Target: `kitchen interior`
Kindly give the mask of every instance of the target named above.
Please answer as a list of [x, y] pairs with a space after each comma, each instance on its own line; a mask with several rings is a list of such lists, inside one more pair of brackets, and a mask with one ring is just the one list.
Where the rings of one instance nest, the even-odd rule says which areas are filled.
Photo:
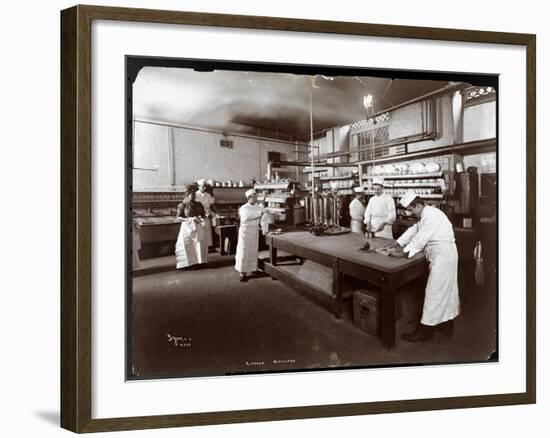
[[[141, 70], [133, 88], [131, 223], [131, 293], [132, 375], [137, 378], [213, 375], [405, 365], [458, 363], [497, 360], [497, 230], [497, 89], [486, 83], [359, 76], [302, 75], [216, 70], [206, 73], [192, 70], [154, 67]], [[275, 239], [300, 232], [337, 249], [350, 235], [350, 203], [360, 187], [367, 201], [374, 195], [373, 180], [383, 178], [383, 191], [395, 200], [396, 218], [392, 226], [394, 240], [417, 221], [398, 201], [411, 188], [429, 205], [442, 210], [452, 223], [458, 252], [458, 278], [461, 306], [452, 339], [438, 333], [430, 343], [410, 344], [399, 338], [421, 315], [427, 272], [421, 272], [396, 285], [390, 324], [382, 310], [383, 288], [366, 274], [353, 275], [307, 253], [295, 253], [282, 243], [276, 250]], [[176, 269], [175, 247], [181, 225], [174, 219], [186, 188], [204, 178], [217, 207], [212, 222], [213, 242], [206, 262], [195, 269]], [[258, 240], [258, 273], [247, 283], [240, 282], [234, 266], [239, 230], [239, 208], [246, 203], [245, 193], [253, 187], [260, 203], [272, 211], [276, 220]], [[359, 244], [345, 249], [362, 258]], [[353, 235], [361, 243], [366, 237]]]

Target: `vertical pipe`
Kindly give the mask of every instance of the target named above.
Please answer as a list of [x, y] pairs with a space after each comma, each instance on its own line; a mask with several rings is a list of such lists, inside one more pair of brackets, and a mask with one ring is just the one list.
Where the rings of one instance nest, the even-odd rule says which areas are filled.
[[262, 158], [261, 141], [260, 133], [260, 129], [258, 126], [257, 131], [258, 144], [259, 156], [258, 164], [259, 166], [259, 175], [258, 179], [260, 182], [263, 178], [262, 175], [261, 162]]
[[[425, 99], [425, 101], [421, 102], [420, 111], [420, 117], [421, 131], [419, 132], [425, 132], [429, 128], [426, 126], [429, 121], [429, 108], [428, 103]], [[424, 120], [428, 117], [428, 121]]]
[[[299, 156], [299, 150], [298, 143], [299, 142], [295, 141], [295, 161], [299, 161], [300, 157]], [[295, 177], [297, 182], [300, 182], [299, 166], [295, 166]]]
[[169, 183], [172, 189], [176, 184], [175, 156], [174, 135], [173, 130], [175, 129], [169, 126], [168, 139], [168, 145], [169, 175]]
[[[332, 152], [334, 155], [335, 151], [335, 129], [331, 129], [330, 132], [331, 132], [332, 142]], [[333, 166], [332, 171], [333, 176], [337, 176], [335, 175], [336, 171], [336, 167], [335, 169]], [[335, 163], [337, 159], [333, 158], [332, 158], [331, 163]], [[340, 162], [340, 160], [338, 157], [338, 162]]]
[[371, 130], [371, 143], [372, 151], [373, 169], [374, 169], [376, 157], [375, 156], [375, 151], [374, 140], [375, 142], [374, 133], [374, 103], [373, 103], [371, 111], [373, 117], [372, 120], [373, 122]]
[[[309, 89], [309, 101], [310, 123], [310, 143], [311, 163], [312, 195], [313, 200], [315, 196], [315, 165], [314, 161], [315, 159], [313, 145], [313, 132], [312, 97], [313, 81], [314, 80], [310, 79], [311, 83]], [[316, 213], [316, 209], [313, 209], [313, 224], [316, 224], [317, 220]]]

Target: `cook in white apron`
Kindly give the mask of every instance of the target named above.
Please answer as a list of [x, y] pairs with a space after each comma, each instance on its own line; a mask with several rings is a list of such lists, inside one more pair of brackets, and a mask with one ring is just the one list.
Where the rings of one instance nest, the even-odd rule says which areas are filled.
[[396, 215], [395, 203], [392, 196], [383, 193], [383, 179], [379, 178], [374, 178], [373, 183], [373, 187], [375, 191], [375, 195], [371, 197], [367, 205], [364, 216], [364, 222], [368, 230], [369, 229], [375, 231], [375, 236], [393, 239], [392, 225], [395, 221]]
[[235, 268], [240, 274], [240, 281], [246, 281], [247, 275], [258, 269], [258, 262], [259, 228], [261, 217], [266, 211], [266, 209], [257, 205], [257, 197], [255, 189], [250, 189], [245, 194], [248, 200], [248, 202], [240, 207], [239, 212], [240, 224], [238, 234], [238, 239], [235, 260]]
[[204, 179], [202, 179], [197, 181], [198, 187], [199, 188], [196, 193], [196, 200], [202, 204], [206, 212], [205, 223], [204, 230], [205, 228], [207, 246], [209, 247], [213, 245], [212, 226], [212, 222], [211, 218], [215, 213], [214, 199], [206, 190], [206, 183]]
[[365, 209], [363, 202], [364, 196], [364, 191], [362, 187], [354, 187], [355, 197], [349, 205], [349, 210], [351, 221], [351, 231], [355, 233], [363, 233], [363, 224]]
[[178, 211], [176, 221], [181, 222], [180, 230], [178, 236], [175, 248], [176, 262], [176, 269], [184, 268], [198, 264], [207, 263], [208, 252], [208, 248], [206, 244], [205, 233], [204, 209], [201, 203], [194, 201], [192, 193], [190, 197], [178, 205]]
[[181, 224], [180, 230], [175, 248], [176, 262], [176, 268], [179, 269], [202, 263], [207, 263], [208, 251], [204, 237], [204, 220], [196, 218], [180, 218]]
[[422, 317], [420, 323], [415, 332], [403, 335], [404, 339], [414, 342], [433, 338], [433, 327], [450, 322], [460, 313], [460, 305], [458, 285], [458, 256], [452, 224], [444, 213], [436, 207], [424, 206], [414, 191], [409, 191], [400, 201], [403, 206], [420, 217], [420, 221], [409, 229], [397, 240], [397, 244], [403, 247], [409, 258], [423, 250], [429, 263], [429, 275], [425, 293]]

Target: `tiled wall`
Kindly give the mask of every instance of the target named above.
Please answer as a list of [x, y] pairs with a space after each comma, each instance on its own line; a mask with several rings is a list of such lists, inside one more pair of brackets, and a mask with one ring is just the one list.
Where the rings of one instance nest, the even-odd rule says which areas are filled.
[[494, 138], [496, 135], [496, 102], [492, 101], [464, 108], [464, 142]]
[[[415, 152], [452, 144], [454, 140], [451, 98], [450, 94], [436, 98], [437, 137], [433, 140], [427, 140], [420, 142], [408, 144], [408, 152]], [[408, 123], [405, 117], [402, 121], [396, 123]], [[410, 107], [405, 107], [404, 110]], [[392, 116], [392, 121], [394, 120]]]
[[134, 191], [163, 190], [169, 190], [170, 181], [169, 158], [169, 142], [170, 128], [162, 126], [155, 125], [136, 123], [134, 127], [133, 169], [133, 187]]
[[[176, 186], [189, 183], [200, 178], [219, 180], [239, 180], [264, 179], [266, 173], [267, 151], [282, 152], [282, 159], [295, 160], [295, 145], [291, 144], [230, 135], [228, 139], [233, 141], [233, 150], [219, 147], [220, 134], [181, 128], [176, 128], [136, 122], [135, 127], [134, 138], [134, 166], [152, 170], [134, 170], [134, 191], [171, 190], [170, 171], [170, 141], [174, 146], [174, 154], [175, 182]], [[487, 102], [464, 108], [463, 142], [493, 138], [496, 133], [496, 102]], [[436, 139], [409, 144], [408, 151], [413, 152], [453, 144], [454, 139], [453, 112], [450, 94], [436, 98], [438, 135]], [[421, 124], [421, 104], [413, 104], [392, 112], [390, 124], [390, 138], [418, 134]], [[330, 129], [323, 138], [315, 140], [313, 144], [320, 145], [320, 154], [341, 151], [349, 149], [350, 125]], [[490, 169], [495, 160], [485, 157], [479, 157], [470, 164]], [[295, 179], [301, 174], [301, 168], [288, 168], [288, 173], [280, 172], [281, 177], [289, 176]], [[449, 168], [445, 157], [441, 157], [443, 169]], [[333, 172], [337, 175], [346, 169], [336, 168]], [[341, 162], [345, 159], [337, 158], [333, 162]], [[300, 154], [301, 159], [305, 159], [306, 155]]]
[[[241, 180], [248, 182], [252, 179], [265, 179], [267, 168], [267, 151], [280, 152], [283, 160], [294, 160], [294, 144], [228, 135], [227, 139], [233, 141], [233, 149], [220, 147], [221, 134], [182, 128], [162, 126], [136, 122], [134, 133], [134, 167], [154, 168], [158, 165], [158, 171], [133, 170], [133, 191], [171, 190], [169, 149], [171, 141], [173, 143], [174, 155], [175, 182], [176, 186], [186, 185], [201, 178], [224, 181], [229, 180]], [[295, 176], [295, 168], [288, 168], [291, 177]], [[282, 178], [288, 175], [279, 171]]]
[[[457, 138], [455, 140], [455, 128], [453, 120], [453, 108], [451, 95], [444, 95], [436, 98], [437, 136], [434, 140], [427, 140], [408, 144], [408, 152], [415, 152], [465, 142], [494, 138], [496, 134], [496, 105], [494, 101], [471, 106], [464, 108], [462, 127], [455, 127], [460, 131], [456, 133]], [[414, 103], [391, 112], [389, 124], [389, 139], [419, 134], [422, 126], [422, 103]], [[321, 153], [332, 151], [332, 132], [341, 128], [337, 128], [328, 133], [327, 137], [317, 140], [316, 143], [321, 145]], [[348, 124], [345, 136], [340, 137], [339, 150], [343, 150], [347, 148], [350, 141]], [[351, 160], [357, 160], [357, 154], [352, 154]], [[461, 118], [455, 116], [456, 121]]]
[[469, 167], [477, 167], [479, 173], [495, 173], [497, 168], [497, 161], [496, 152], [491, 152], [489, 153], [477, 154], [473, 155], [465, 156], [463, 161], [464, 165], [464, 169], [467, 169]]

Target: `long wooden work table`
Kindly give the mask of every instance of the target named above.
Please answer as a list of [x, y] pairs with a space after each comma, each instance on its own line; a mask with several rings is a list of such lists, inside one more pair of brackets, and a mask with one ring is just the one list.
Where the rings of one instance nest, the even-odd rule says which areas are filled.
[[[379, 313], [380, 341], [383, 347], [389, 350], [395, 346], [396, 319], [395, 305], [397, 288], [427, 273], [427, 264], [422, 252], [411, 258], [395, 258], [373, 252], [359, 252], [365, 241], [363, 234], [351, 233], [334, 236], [315, 236], [306, 231], [298, 231], [275, 235], [268, 234], [267, 239], [270, 249], [270, 261], [264, 265], [264, 269], [267, 274], [286, 283], [291, 286], [304, 288], [304, 284], [281, 266], [277, 266], [277, 250], [282, 250], [300, 257], [332, 268], [333, 274], [332, 297], [332, 310], [337, 318], [341, 317], [343, 297], [343, 282], [341, 277], [345, 274], [366, 281], [380, 288]], [[390, 245], [393, 241], [389, 239], [375, 238], [370, 243], [375, 247]]]

